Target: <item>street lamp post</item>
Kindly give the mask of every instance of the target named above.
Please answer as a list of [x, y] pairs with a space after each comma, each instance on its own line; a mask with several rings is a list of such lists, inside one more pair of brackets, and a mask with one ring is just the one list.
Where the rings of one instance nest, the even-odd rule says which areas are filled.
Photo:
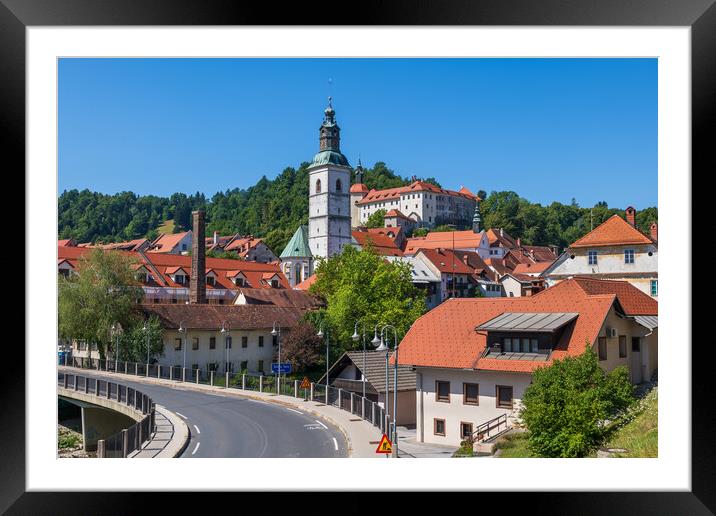
[[119, 323], [113, 323], [111, 327], [111, 333], [113, 337], [115, 337], [114, 360], [115, 358], [115, 372], [119, 371], [118, 370], [118, 362], [119, 354], [118, 350], [119, 346]]
[[[397, 331], [393, 325], [385, 325], [381, 330], [381, 342], [383, 339], [383, 333], [388, 329], [392, 329], [394, 336], [394, 347], [395, 353], [393, 391], [393, 406], [392, 423], [390, 431], [391, 441], [393, 444], [393, 456], [398, 457], [397, 426], [397, 389], [398, 379], [397, 375], [398, 371], [398, 352]], [[386, 351], [386, 386], [388, 383], [389, 347], [385, 344], [381, 344]], [[388, 399], [386, 396], [386, 404], [388, 403]], [[387, 387], [387, 392], [390, 392]]]
[[276, 387], [277, 391], [277, 395], [280, 394], [281, 370], [281, 344], [280, 340], [281, 330], [280, 324], [274, 321], [273, 326], [271, 333], [272, 336], [277, 337], [278, 351], [278, 359], [277, 382]]
[[180, 321], [180, 326], [179, 324], [178, 332], [184, 336], [184, 341], [182, 346], [183, 350], [183, 369], [187, 368], [186, 367], [186, 338], [187, 330], [183, 325], [183, 321]]
[[[329, 391], [329, 367], [330, 363], [329, 358], [329, 344], [328, 329], [326, 329], [325, 337], [326, 343], [326, 396], [325, 394], [326, 400], [326, 405], [328, 405]], [[323, 321], [321, 321], [317, 335], [320, 339], [324, 336], [323, 327]]]
[[[365, 375], [366, 365], [366, 351], [365, 328], [365, 323], [361, 321], [362, 329], [363, 351], [363, 367], [362, 376], [363, 398], [367, 397], [366, 396], [366, 379]], [[357, 331], [358, 320], [354, 326], [354, 333], [352, 336], [353, 341], [356, 342], [359, 340], [360, 336]]]
[[230, 362], [229, 360], [230, 348], [229, 346], [230, 330], [227, 326], [226, 321], [222, 321], [222, 327], [220, 332], [224, 338], [225, 354], [225, 373], [229, 371], [229, 366]]

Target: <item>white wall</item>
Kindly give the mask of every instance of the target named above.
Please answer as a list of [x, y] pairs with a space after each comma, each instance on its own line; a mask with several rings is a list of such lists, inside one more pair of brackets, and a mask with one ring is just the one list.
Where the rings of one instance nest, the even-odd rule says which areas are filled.
[[[516, 415], [519, 409], [519, 403], [526, 388], [531, 383], [531, 375], [523, 373], [507, 373], [427, 368], [417, 367], [418, 376], [416, 391], [417, 440], [430, 443], [459, 446], [461, 439], [459, 431], [461, 422], [472, 423], [475, 430], [478, 425], [503, 414]], [[513, 386], [513, 409], [496, 408], [496, 385]], [[463, 400], [463, 382], [479, 384], [479, 405], [464, 405]], [[449, 381], [451, 394], [449, 403], [436, 401], [435, 390], [436, 380]], [[434, 418], [445, 419], [445, 436], [434, 435]]]

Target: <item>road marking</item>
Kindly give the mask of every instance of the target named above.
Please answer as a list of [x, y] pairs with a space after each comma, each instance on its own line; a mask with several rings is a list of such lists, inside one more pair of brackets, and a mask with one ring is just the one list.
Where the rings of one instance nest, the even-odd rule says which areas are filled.
[[201, 433], [197, 425], [193, 425], [199, 435]]
[[195, 449], [192, 451], [192, 455], [194, 455], [197, 451], [200, 445], [200, 442], [197, 442]]
[[188, 418], [182, 414], [178, 412], [175, 413], [181, 417], [186, 420]]
[[303, 415], [303, 413], [297, 410], [290, 408], [286, 407], [288, 411], [289, 410], [299, 414]]
[[321, 425], [324, 429], [328, 430], [328, 427], [321, 422], [317, 420], [315, 420], [317, 423]]
[[338, 451], [338, 444], [336, 439], [334, 436], [333, 440], [334, 446], [336, 451]]

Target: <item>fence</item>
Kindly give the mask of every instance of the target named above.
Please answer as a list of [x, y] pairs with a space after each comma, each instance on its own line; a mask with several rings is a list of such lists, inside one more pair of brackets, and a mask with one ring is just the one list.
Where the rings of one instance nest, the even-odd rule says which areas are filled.
[[58, 372], [58, 385], [64, 388], [112, 400], [130, 407], [136, 412], [140, 412], [143, 416], [137, 423], [106, 438], [98, 441], [97, 458], [119, 458], [126, 457], [133, 452], [140, 449], [142, 444], [150, 439], [152, 434], [155, 430], [155, 404], [149, 396], [127, 386], [114, 382], [68, 373]]
[[72, 357], [65, 360], [65, 365], [81, 368], [112, 372], [116, 371], [132, 375], [166, 379], [179, 382], [187, 382], [275, 394], [300, 398], [305, 397], [313, 401], [327, 404], [348, 412], [374, 425], [384, 433], [389, 433], [391, 417], [387, 416], [384, 407], [368, 398], [344, 389], [312, 383], [310, 389], [301, 389], [299, 380], [282, 377], [279, 381], [275, 375], [227, 372], [213, 368], [186, 368], [175, 366], [129, 362], [120, 362], [82, 357]]

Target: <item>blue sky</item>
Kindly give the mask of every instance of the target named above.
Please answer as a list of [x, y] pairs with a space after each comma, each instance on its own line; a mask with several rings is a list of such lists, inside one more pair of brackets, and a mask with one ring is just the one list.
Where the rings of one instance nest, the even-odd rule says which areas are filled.
[[59, 191], [85, 188], [105, 193], [125, 191], [166, 196], [177, 191], [212, 195], [218, 191], [252, 186], [263, 174], [272, 179], [287, 166], [298, 167], [302, 161], [309, 161], [318, 148], [318, 132], [328, 95], [333, 96], [337, 119], [342, 131], [342, 150], [354, 166], [360, 154], [364, 166], [381, 160], [401, 176], [436, 177], [445, 188], [458, 189], [462, 184], [473, 190], [513, 190], [534, 203], [570, 202], [573, 197], [584, 207], [603, 200], [613, 207], [657, 205], [657, 59], [62, 59], [59, 63]]

